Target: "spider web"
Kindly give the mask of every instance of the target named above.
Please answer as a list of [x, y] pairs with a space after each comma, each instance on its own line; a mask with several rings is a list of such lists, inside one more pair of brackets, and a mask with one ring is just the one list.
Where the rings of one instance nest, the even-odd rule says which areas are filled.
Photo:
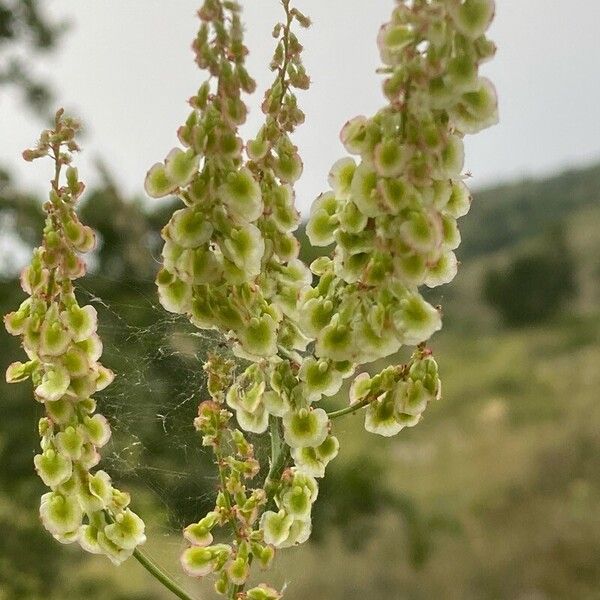
[[[208, 353], [218, 351], [234, 359], [220, 333], [195, 329], [184, 316], [169, 313], [158, 303], [153, 282], [122, 283], [96, 274], [95, 278], [100, 288], [127, 285], [126, 301], [106, 301], [95, 291], [79, 284], [78, 289], [82, 300], [96, 307], [99, 317], [99, 332], [104, 344], [102, 362], [116, 373], [114, 383], [97, 395], [98, 411], [109, 419], [113, 432], [112, 440], [103, 450], [101, 467], [109, 473], [117, 486], [132, 493], [133, 508], [142, 506], [141, 513], [154, 534], [172, 535], [213, 507], [217, 485], [217, 472], [210, 449], [202, 447], [200, 436], [192, 425], [199, 403], [208, 398], [202, 367]], [[268, 457], [260, 442], [256, 444], [261, 462]], [[236, 372], [243, 368], [243, 361], [236, 359]]]

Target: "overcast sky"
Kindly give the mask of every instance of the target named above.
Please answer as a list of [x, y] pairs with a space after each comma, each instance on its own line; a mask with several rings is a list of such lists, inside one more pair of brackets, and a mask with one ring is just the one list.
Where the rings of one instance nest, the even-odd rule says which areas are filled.
[[[190, 45], [198, 25], [195, 13], [200, 0], [47, 0], [48, 13], [58, 19], [68, 19], [72, 25], [57, 53], [36, 63], [35, 69], [53, 81], [60, 102], [77, 113], [86, 123], [85, 155], [80, 161], [83, 178], [94, 182], [93, 158], [102, 156], [128, 193], [140, 193], [148, 166], [164, 157], [177, 142], [175, 132], [188, 113], [186, 101], [204, 78], [194, 65]], [[495, 82], [500, 98], [501, 124], [467, 142], [467, 169], [473, 173], [476, 186], [517, 177], [549, 173], [557, 169], [600, 160], [600, 7], [598, 0], [497, 0], [497, 16], [490, 33], [500, 49], [495, 61], [484, 66], [484, 73]], [[392, 0], [298, 0], [294, 3], [312, 17], [315, 25], [302, 37], [306, 47], [305, 61], [314, 85], [300, 97], [308, 119], [295, 138], [305, 162], [305, 172], [298, 189], [298, 205], [305, 211], [314, 197], [324, 189], [329, 166], [344, 153], [337, 137], [343, 121], [357, 114], [371, 114], [382, 105], [379, 79], [374, 72], [379, 63], [374, 40], [380, 24], [387, 19], [393, 4]], [[41, 125], [19, 106], [17, 98], [3, 95], [0, 99], [0, 164], [11, 164], [19, 182], [32, 190], [44, 190], [49, 165], [27, 165], [17, 160], [20, 151], [34, 141]], [[270, 82], [271, 75], [266, 66], [272, 52], [271, 26], [281, 16], [278, 0], [242, 0], [247, 26], [247, 43], [250, 49], [249, 68], [263, 90]], [[244, 132], [254, 133], [262, 120], [258, 95], [251, 103], [251, 115]]]

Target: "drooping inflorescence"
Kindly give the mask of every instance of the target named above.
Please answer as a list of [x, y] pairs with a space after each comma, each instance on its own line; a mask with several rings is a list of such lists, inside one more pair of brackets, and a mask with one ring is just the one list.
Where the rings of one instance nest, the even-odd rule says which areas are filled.
[[[176, 149], [147, 173], [146, 189], [153, 198], [176, 194], [184, 203], [164, 229], [163, 267], [156, 280], [164, 308], [187, 315], [197, 327], [218, 330], [232, 342], [234, 352], [251, 364], [237, 375], [231, 361], [212, 354], [206, 365], [210, 399], [202, 403], [195, 423], [205, 445], [213, 448], [221, 479], [215, 509], [184, 531], [190, 546], [182, 555], [183, 567], [193, 576], [217, 575], [216, 590], [233, 598], [278, 598], [280, 593], [265, 586], [244, 592], [252, 560], [268, 566], [276, 549], [303, 543], [311, 532], [311, 510], [328, 463], [338, 454], [339, 442], [331, 433], [332, 419], [365, 408], [367, 430], [387, 437], [419, 422], [428, 403], [441, 395], [437, 364], [424, 342], [442, 326], [440, 310], [426, 302], [418, 288], [435, 287], [451, 281], [458, 269], [454, 251], [461, 242], [456, 220], [467, 213], [471, 198], [464, 181], [463, 135], [481, 130], [497, 121], [496, 95], [490, 81], [479, 76], [479, 65], [493, 56], [495, 47], [484, 35], [494, 14], [494, 0], [397, 0], [390, 22], [383, 26], [378, 37], [387, 103], [374, 117], [355, 117], [342, 128], [341, 141], [352, 156], [336, 161], [328, 177], [331, 188], [314, 202], [306, 228], [313, 246], [335, 245], [332, 255], [315, 260], [309, 270], [298, 258], [298, 243], [292, 233], [298, 225], [293, 186], [302, 173], [302, 162], [289, 135], [305, 120], [292, 89], [306, 89], [310, 83], [301, 60], [302, 47], [291, 28], [295, 21], [305, 28], [310, 20], [283, 0], [286, 19], [273, 30], [278, 43], [271, 66], [276, 76], [261, 105], [266, 119], [257, 136], [244, 144], [237, 131], [248, 113], [240, 94], [256, 87], [245, 69], [239, 4], [222, 0], [206, 0], [199, 12], [202, 27], [193, 45], [198, 65], [211, 74], [190, 102], [193, 110], [178, 135], [186, 150]], [[350, 406], [329, 414], [317, 404], [325, 397], [333, 397], [360, 366], [395, 354], [403, 346], [417, 346], [407, 364], [387, 367], [374, 377], [362, 372], [351, 384]], [[244, 433], [269, 432], [272, 452], [265, 483], [249, 489], [262, 470]], [[232, 543], [213, 543], [214, 527], [231, 527]]]
[[244, 146], [237, 129], [245, 121], [247, 109], [240, 95], [254, 91], [255, 84], [246, 71], [244, 61], [247, 51], [243, 44], [240, 8], [236, 3], [209, 0], [200, 10], [201, 28], [193, 46], [198, 65], [208, 70], [211, 76], [190, 100], [192, 112], [177, 134], [187, 150], [173, 149], [163, 163], [158, 163], [151, 168], [146, 179], [146, 190], [151, 197], [161, 197], [176, 192], [186, 206], [175, 213], [164, 229], [163, 267], [157, 279], [161, 302], [168, 311], [187, 314], [197, 327], [226, 331], [235, 344], [237, 353], [254, 361], [277, 355], [279, 345], [291, 350], [305, 346], [293, 318], [298, 291], [309, 281], [310, 274], [297, 257], [300, 246], [291, 232], [298, 227], [299, 216], [294, 207], [293, 184], [302, 173], [302, 163], [288, 135], [304, 118], [290, 91], [291, 86], [307, 87], [308, 79], [298, 58], [300, 47], [290, 28], [291, 22], [277, 27], [276, 36], [285, 31], [272, 65], [279, 73], [276, 82], [266, 95], [263, 105], [268, 120], [255, 139], [246, 145], [248, 160], [243, 157]]
[[[335, 162], [329, 174], [330, 190], [315, 199], [306, 228], [311, 244], [335, 249], [306, 267], [299, 258], [294, 186], [304, 167], [291, 135], [305, 120], [294, 91], [310, 87], [295, 26], [308, 27], [311, 21], [287, 0], [281, 0], [286, 18], [273, 29], [276, 46], [271, 66], [275, 77], [262, 102], [264, 122], [254, 137], [244, 143], [239, 133], [248, 111], [242, 95], [254, 93], [256, 85], [246, 69], [240, 4], [230, 0], [205, 0], [198, 13], [201, 23], [193, 48], [197, 64], [210, 75], [190, 100], [191, 112], [177, 133], [181, 144], [148, 171], [144, 188], [153, 199], [175, 195], [183, 202], [163, 229], [162, 265], [156, 280], [160, 301], [167, 310], [187, 316], [196, 327], [221, 332], [245, 367], [215, 352], [205, 362], [208, 398], [201, 402], [194, 424], [204, 445], [212, 450], [220, 480], [214, 508], [183, 530], [186, 543], [180, 562], [191, 577], [215, 576], [215, 591], [236, 600], [278, 600], [282, 593], [263, 583], [246, 591], [252, 564], [269, 567], [277, 550], [306, 542], [311, 532], [311, 512], [318, 495], [318, 482], [339, 450], [340, 442], [332, 433], [334, 419], [364, 409], [366, 431], [389, 437], [419, 422], [429, 402], [442, 396], [438, 367], [426, 342], [441, 326], [441, 311], [427, 302], [419, 289], [449, 283], [457, 272], [455, 251], [461, 240], [456, 220], [467, 213], [472, 199], [465, 183], [463, 138], [495, 123], [498, 117], [495, 90], [478, 69], [496, 50], [485, 34], [495, 12], [494, 0], [397, 0], [391, 18], [378, 35], [386, 103], [373, 117], [354, 117], [343, 126], [340, 139], [350, 155]], [[4, 320], [10, 334], [21, 336], [29, 361], [13, 363], [6, 372], [9, 383], [32, 378], [35, 396], [46, 412], [40, 421], [41, 451], [34, 459], [36, 470], [50, 491], [42, 497], [40, 514], [45, 527], [62, 543], [76, 542], [119, 563], [133, 554], [179, 598], [190, 597], [135, 548], [145, 540], [143, 521], [128, 508], [129, 496], [113, 487], [109, 474], [95, 468], [111, 433], [107, 420], [97, 412], [93, 395], [111, 383], [114, 374], [99, 363], [102, 350], [94, 307], [79, 305], [72, 282], [86, 273], [81, 255], [94, 247], [94, 232], [79, 221], [74, 208], [84, 188], [71, 161], [78, 124], [58, 111], [54, 129], [43, 132], [37, 147], [23, 153], [26, 161], [50, 155], [56, 166], [46, 213], [43, 241], [20, 280], [29, 298]], [[348, 406], [329, 413], [318, 403], [334, 396], [358, 370], [350, 386]], [[270, 434], [271, 456], [268, 464], [260, 464], [248, 434]], [[362, 367], [381, 358], [392, 364], [372, 376]], [[395, 364], [394, 356], [402, 346], [414, 347], [407, 364]]]
[[[493, 0], [398, 1], [390, 21], [379, 31], [378, 44], [387, 77], [382, 87], [389, 104], [372, 117], [358, 116], [345, 124], [340, 139], [351, 156], [335, 162], [328, 177], [332, 190], [321, 195], [313, 204], [307, 230], [312, 245], [323, 246], [335, 243], [334, 255], [316, 260], [310, 268], [320, 281], [304, 295], [301, 311], [304, 331], [316, 339], [315, 354], [329, 366], [340, 360], [356, 364], [367, 363], [393, 354], [403, 345], [420, 345], [442, 326], [440, 311], [424, 300], [418, 288], [424, 285], [431, 288], [450, 282], [458, 271], [455, 251], [461, 240], [456, 220], [468, 212], [471, 198], [462, 173], [464, 165], [463, 135], [477, 132], [495, 123], [498, 117], [495, 92], [491, 83], [479, 75], [479, 65], [493, 56], [496, 47], [484, 36], [494, 14]], [[396, 434], [402, 427], [416, 424], [428, 401], [438, 396], [437, 368], [432, 357], [417, 352], [407, 373], [419, 373], [432, 382], [415, 386], [413, 375], [385, 395], [387, 399], [375, 395], [367, 411], [366, 429], [385, 435]], [[363, 377], [354, 384], [366, 393], [370, 381]]]
[[[128, 508], [130, 496], [113, 486], [110, 476], [104, 470], [94, 470], [100, 460], [99, 450], [108, 442], [111, 432], [107, 419], [96, 411], [95, 393], [107, 387], [114, 378], [113, 373], [99, 362], [102, 351], [102, 343], [97, 333], [97, 315], [93, 305], [80, 306], [76, 297], [73, 282], [85, 274], [86, 266], [80, 255], [93, 249], [95, 242], [94, 230], [79, 221], [75, 207], [85, 188], [71, 162], [73, 153], [79, 149], [74, 138], [80, 126], [60, 110], [56, 115], [54, 129], [43, 131], [38, 146], [22, 153], [26, 161], [49, 156], [55, 161], [55, 173], [48, 201], [43, 206], [46, 217], [42, 243], [34, 252], [31, 264], [24, 269], [21, 278], [22, 288], [29, 296], [16, 311], [5, 316], [4, 321], [8, 332], [21, 338], [28, 361], [11, 363], [5, 375], [9, 384], [32, 379], [35, 399], [43, 405], [46, 414], [40, 420], [41, 452], [34, 457], [35, 470], [50, 491], [41, 497], [40, 515], [43, 525], [61, 543], [77, 542], [88, 552], [105, 555], [117, 565], [132, 555], [137, 546], [145, 541], [144, 522]], [[67, 166], [65, 186], [61, 180], [62, 168]]]

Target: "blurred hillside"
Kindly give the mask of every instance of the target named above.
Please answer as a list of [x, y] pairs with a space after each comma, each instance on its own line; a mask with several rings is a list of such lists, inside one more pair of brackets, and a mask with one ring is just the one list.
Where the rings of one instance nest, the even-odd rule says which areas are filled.
[[558, 223], [587, 208], [600, 206], [600, 164], [588, 168], [578, 170], [572, 169], [545, 179], [519, 181], [482, 190], [476, 194], [476, 201], [469, 216], [462, 224], [463, 241], [460, 250], [462, 258], [486, 255], [504, 249], [508, 249], [530, 237], [534, 237], [553, 224]]
[[[289, 600], [311, 597], [330, 600], [600, 598], [600, 407], [598, 400], [600, 352], [600, 165], [537, 181], [523, 181], [478, 192], [471, 213], [463, 219], [460, 258], [463, 264], [454, 283], [431, 293], [431, 299], [444, 307], [445, 327], [431, 342], [441, 368], [445, 399], [429, 408], [421, 425], [388, 440], [365, 433], [358, 415], [335, 424], [344, 450], [331, 466], [316, 508], [316, 538], [309, 545], [280, 555], [275, 572], [281, 583], [290, 580]], [[106, 173], [104, 187], [87, 192], [83, 220], [99, 229], [101, 242], [80, 294], [99, 309], [106, 362], [119, 376], [98, 404], [114, 424], [115, 434], [105, 464], [119, 482], [133, 491], [139, 509], [151, 523], [148, 550], [177, 573], [178, 529], [208, 507], [215, 484], [213, 470], [190, 425], [202, 394], [201, 359], [218, 340], [195, 332], [182, 320], [168, 316], [157, 303], [153, 281], [160, 245], [158, 233], [171, 207], [162, 204], [154, 211], [141, 199], [123, 199]], [[101, 558], [84, 556], [75, 548], [59, 547], [38, 525], [37, 504], [43, 487], [32, 472], [32, 457], [38, 444], [36, 422], [40, 415], [28, 385], [7, 386], [0, 380], [0, 528], [0, 600], [82, 599], [103, 600], [168, 599], [168, 595], [147, 579], [135, 562], [115, 570]], [[509, 327], [483, 297], [483, 284], [490, 270], [503, 270], [522, 254], [550, 252], [556, 244], [555, 231], [560, 231], [574, 271], [574, 294], [546, 321]], [[0, 228], [4, 261], [0, 256], [0, 313], [14, 309], [24, 297], [15, 278], [17, 264], [37, 241], [40, 224], [39, 200], [20, 194], [5, 175], [0, 178]], [[0, 371], [21, 355], [15, 341], [0, 330]], [[521, 294], [532, 292], [526, 278]]]

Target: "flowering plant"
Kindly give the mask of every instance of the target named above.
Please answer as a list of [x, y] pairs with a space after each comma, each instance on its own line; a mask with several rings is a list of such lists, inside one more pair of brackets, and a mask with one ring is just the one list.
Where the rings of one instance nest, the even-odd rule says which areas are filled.
[[[248, 113], [243, 97], [257, 87], [246, 68], [240, 5], [230, 0], [205, 0], [199, 11], [200, 28], [193, 45], [196, 63], [210, 75], [189, 101], [192, 111], [177, 133], [181, 144], [148, 171], [144, 188], [153, 199], [175, 195], [183, 202], [163, 230], [162, 266], [156, 280], [160, 302], [170, 312], [186, 315], [195, 327], [220, 331], [247, 366], [239, 373], [233, 360], [212, 352], [204, 365], [209, 397], [200, 404], [194, 426], [214, 455], [220, 483], [214, 508], [183, 531], [187, 546], [180, 557], [184, 570], [193, 577], [215, 576], [215, 591], [231, 599], [276, 600], [283, 593], [265, 584], [246, 589], [253, 563], [268, 568], [277, 550], [306, 542], [311, 532], [311, 509], [318, 496], [318, 482], [339, 450], [333, 420], [363, 410], [366, 431], [389, 437], [417, 424], [429, 403], [441, 397], [437, 363], [425, 343], [441, 326], [441, 312], [425, 300], [419, 289], [451, 282], [459, 266], [454, 252], [461, 240], [456, 220], [468, 213], [471, 197], [465, 182], [463, 138], [497, 122], [497, 103], [493, 85], [479, 74], [479, 68], [496, 50], [485, 34], [494, 14], [494, 0], [397, 0], [390, 21], [381, 28], [377, 41], [383, 65], [385, 104], [373, 117], [355, 116], [342, 127], [341, 140], [349, 155], [335, 162], [329, 174], [330, 189], [315, 199], [306, 228], [311, 245], [334, 248], [307, 267], [299, 258], [294, 186], [304, 167], [291, 135], [305, 120], [294, 91], [310, 87], [295, 27], [307, 28], [311, 21], [287, 0], [282, 0], [285, 18], [272, 31], [277, 45], [270, 65], [275, 77], [262, 102], [264, 124], [252, 139], [244, 141], [238, 132]], [[73, 207], [83, 188], [73, 167], [67, 168], [67, 185], [60, 188], [61, 165], [69, 163], [76, 124], [58, 112], [56, 124], [25, 157], [29, 160], [50, 153], [56, 164], [44, 241], [21, 279], [31, 298], [5, 320], [10, 332], [22, 336], [30, 362], [11, 365], [7, 377], [14, 382], [32, 376], [36, 398], [44, 403], [48, 414], [40, 423], [43, 452], [35, 458], [36, 469], [52, 491], [42, 498], [41, 513], [45, 526], [61, 541], [78, 541], [88, 551], [105, 553], [116, 563], [133, 554], [179, 598], [190, 598], [135, 547], [144, 541], [143, 522], [127, 508], [128, 497], [114, 488], [105, 472], [90, 473], [110, 432], [106, 420], [95, 412], [91, 394], [110, 383], [112, 374], [98, 363], [101, 345], [95, 331], [95, 310], [76, 303], [71, 281], [84, 273], [78, 253], [92, 249], [93, 233], [78, 222]], [[408, 363], [389, 366], [371, 376], [363, 366], [396, 354], [402, 345], [415, 347]], [[346, 379], [351, 381], [348, 406], [328, 413], [319, 404], [324, 397], [336, 397]], [[272, 448], [268, 465], [260, 464], [248, 434], [268, 434]]]
[[[35, 399], [44, 405], [45, 415], [39, 422], [42, 451], [33, 458], [36, 471], [50, 491], [41, 497], [40, 516], [44, 527], [61, 543], [78, 542], [88, 552], [106, 555], [114, 564], [119, 564], [131, 556], [137, 546], [145, 541], [144, 522], [128, 508], [131, 497], [113, 486], [109, 474], [102, 470], [94, 471], [100, 460], [99, 450], [108, 442], [111, 432], [107, 419], [96, 411], [95, 393], [104, 389], [113, 381], [114, 374], [99, 362], [102, 352], [102, 343], [97, 333], [97, 314], [93, 305], [80, 306], [76, 297], [73, 282], [85, 274], [86, 266], [80, 255], [91, 251], [96, 243], [93, 230], [79, 221], [75, 208], [85, 186], [79, 179], [77, 169], [71, 165], [73, 153], [79, 149], [74, 137], [80, 126], [60, 110], [56, 113], [54, 128], [43, 132], [37, 146], [24, 152], [23, 157], [29, 161], [48, 156], [54, 161], [54, 174], [48, 199], [43, 206], [46, 218], [41, 246], [34, 251], [31, 263], [21, 274], [21, 286], [29, 296], [16, 311], [5, 316], [4, 322], [9, 333], [20, 336], [29, 361], [12, 363], [5, 374], [9, 384], [32, 379]], [[61, 177], [66, 166], [65, 181]]]

